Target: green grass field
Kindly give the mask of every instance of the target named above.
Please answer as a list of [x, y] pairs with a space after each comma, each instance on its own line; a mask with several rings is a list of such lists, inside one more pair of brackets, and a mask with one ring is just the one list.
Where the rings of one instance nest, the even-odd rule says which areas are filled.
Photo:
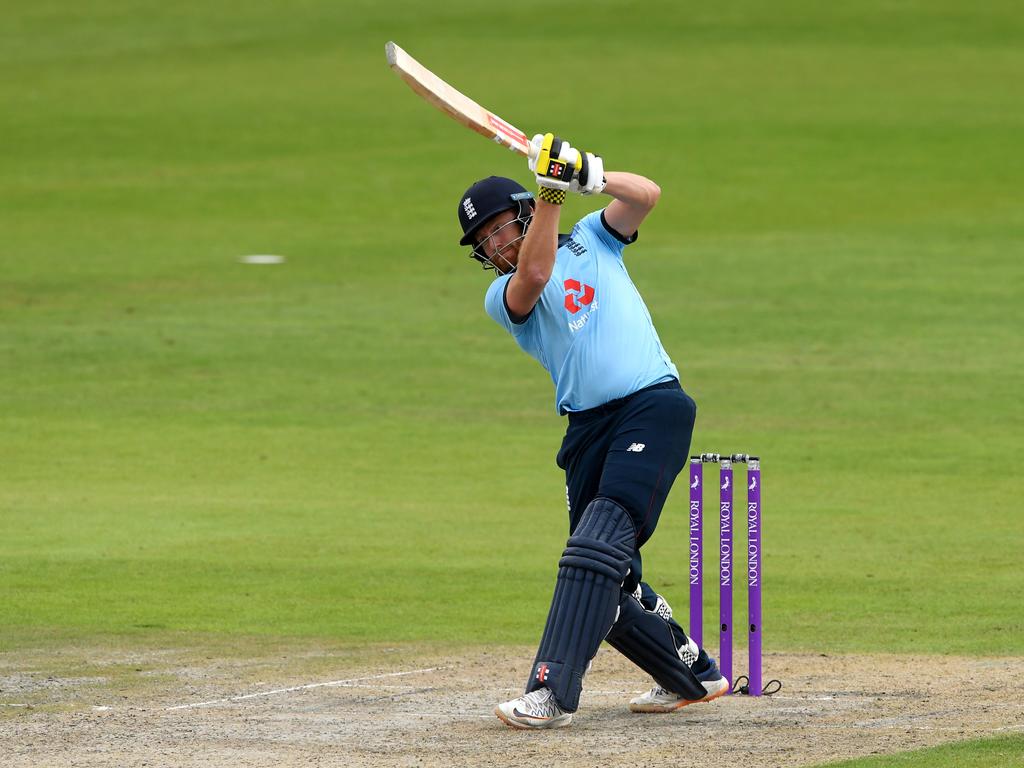
[[829, 768], [935, 768], [935, 766], [956, 766], [956, 768], [1005, 768], [1009, 766], [1019, 765], [1024, 753], [1024, 745], [1019, 737], [1005, 737], [963, 742], [930, 749], [920, 750], [884, 756], [878, 756], [829, 764]]
[[[1020, 342], [1024, 280], [1024, 101], [1013, 95], [1024, 78], [1024, 16], [1015, 2], [901, 2], [729, 4], [726, 10], [664, 3], [561, 3], [568, 25], [539, 21], [549, 4], [528, 2], [504, 8], [459, 2], [425, 12], [419, 3], [303, 2], [289, 4], [119, 3], [4, 3], [0, 34], [0, 647], [0, 651], [113, 637], [152, 644], [171, 634], [324, 638], [345, 642], [535, 643], [566, 528], [561, 474], [552, 461], [565, 425], [554, 413], [549, 379], [481, 310], [487, 280], [457, 245], [456, 203], [468, 183], [493, 172], [529, 181], [524, 162], [435, 113], [386, 68], [382, 44], [392, 38], [453, 83], [528, 132], [550, 129], [604, 155], [607, 167], [650, 175], [664, 195], [627, 262], [700, 413], [694, 448], [759, 452], [764, 457], [766, 647], [786, 650], [1024, 655], [1024, 519], [1014, 458], [1024, 426], [1024, 349]], [[648, 577], [679, 606], [685, 606], [685, 492], [677, 488], [646, 558]], [[283, 266], [248, 266], [237, 259], [253, 252], [285, 255]], [[589, 210], [575, 199], [565, 217]]]

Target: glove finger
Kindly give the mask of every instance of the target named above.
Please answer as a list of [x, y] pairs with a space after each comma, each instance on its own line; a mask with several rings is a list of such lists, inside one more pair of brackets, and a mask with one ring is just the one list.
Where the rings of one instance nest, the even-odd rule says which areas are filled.
[[570, 147], [567, 149], [563, 149], [563, 158], [565, 163], [571, 170], [572, 175], [576, 175], [582, 167], [582, 153], [574, 148]]
[[575, 158], [579, 155], [579, 151], [575, 148], [574, 149], [568, 141], [562, 140], [558, 148], [558, 153], [556, 154], [553, 147], [552, 152], [552, 156], [564, 161], [569, 164], [575, 164]]
[[542, 136], [539, 148], [533, 168], [539, 175], [549, 175], [549, 170], [551, 159], [558, 156], [554, 149], [556, 143], [560, 143], [560, 140], [555, 137], [550, 132]]
[[580, 167], [580, 152], [574, 148], [567, 142], [556, 137], [551, 148], [551, 158], [560, 161], [564, 167], [560, 177], [564, 180], [568, 181], [574, 178]]
[[550, 150], [550, 158], [556, 160], [561, 160], [563, 149], [569, 146], [567, 142], [556, 136], [552, 138]]
[[588, 193], [598, 193], [603, 191], [605, 184], [603, 160], [600, 156], [592, 155], [590, 159], [590, 165], [587, 185], [586, 185]]
[[575, 170], [574, 166], [564, 159], [564, 154], [575, 152], [568, 143], [549, 133], [545, 135], [543, 145], [536, 162], [537, 175], [562, 182], [566, 182], [571, 179]]
[[530, 144], [532, 149], [528, 155], [528, 166], [530, 171], [536, 172], [537, 166], [537, 160], [542, 148], [544, 136], [543, 134], [537, 134], [531, 139]]

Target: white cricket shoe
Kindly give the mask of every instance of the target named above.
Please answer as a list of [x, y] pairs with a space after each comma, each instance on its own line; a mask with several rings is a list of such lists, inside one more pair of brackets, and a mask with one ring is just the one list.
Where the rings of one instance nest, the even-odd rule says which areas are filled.
[[674, 711], [691, 704], [711, 701], [727, 693], [730, 687], [729, 682], [723, 677], [719, 676], [717, 680], [701, 681], [707, 692], [706, 696], [698, 700], [688, 700], [657, 685], [648, 692], [631, 700], [629, 704], [630, 711], [638, 713], [666, 713]]
[[541, 688], [523, 696], [498, 705], [494, 710], [497, 717], [510, 727], [518, 729], [534, 729], [557, 728], [567, 726], [571, 723], [572, 714], [561, 709], [548, 688]]

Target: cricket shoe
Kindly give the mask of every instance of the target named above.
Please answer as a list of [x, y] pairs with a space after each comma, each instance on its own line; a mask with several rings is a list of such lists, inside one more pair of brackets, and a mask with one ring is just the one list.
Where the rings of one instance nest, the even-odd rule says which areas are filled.
[[510, 727], [517, 729], [536, 729], [557, 728], [567, 726], [571, 723], [572, 713], [561, 710], [549, 688], [540, 688], [517, 698], [498, 705], [494, 710], [497, 717]]
[[722, 676], [714, 659], [701, 652], [701, 656], [707, 660], [700, 669], [694, 668], [694, 673], [707, 692], [703, 698], [696, 700], [689, 700], [680, 696], [657, 685], [648, 692], [631, 700], [629, 704], [630, 711], [638, 713], [666, 713], [674, 711], [691, 704], [711, 701], [727, 693], [730, 688], [729, 681]]

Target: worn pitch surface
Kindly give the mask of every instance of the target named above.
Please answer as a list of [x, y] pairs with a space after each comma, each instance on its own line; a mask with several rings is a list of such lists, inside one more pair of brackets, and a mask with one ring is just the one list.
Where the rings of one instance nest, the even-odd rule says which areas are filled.
[[[530, 648], [450, 653], [399, 648], [369, 654], [319, 650], [252, 659], [195, 658], [195, 653], [171, 650], [129, 655], [87, 652], [92, 673], [64, 679], [34, 672], [32, 654], [7, 659], [0, 675], [5, 716], [0, 745], [8, 766], [145, 764], [150, 766], [265, 765], [448, 766], [454, 764], [499, 764], [532, 756], [555, 762], [587, 761], [606, 766], [652, 764], [704, 754], [713, 749], [741, 764], [755, 758], [761, 767], [806, 765], [843, 757], [895, 752], [981, 736], [1024, 730], [1024, 659], [870, 655], [769, 654], [765, 670], [784, 681], [782, 693], [759, 699], [734, 696], [667, 715], [634, 715], [626, 708], [627, 699], [644, 688], [643, 676], [614, 652], [602, 650], [587, 681], [582, 707], [571, 728], [548, 732], [516, 732], [504, 726], [491, 714], [495, 702], [514, 696], [529, 670]], [[123, 678], [125, 668], [138, 674], [135, 682]]]

